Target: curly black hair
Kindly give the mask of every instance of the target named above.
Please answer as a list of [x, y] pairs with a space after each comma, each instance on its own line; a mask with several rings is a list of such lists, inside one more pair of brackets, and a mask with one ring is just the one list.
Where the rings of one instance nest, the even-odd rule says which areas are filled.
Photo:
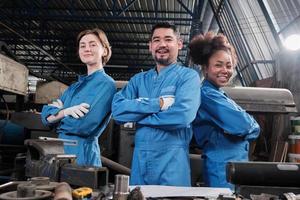
[[227, 37], [222, 34], [216, 34], [212, 32], [208, 32], [205, 34], [199, 34], [195, 36], [189, 44], [190, 56], [193, 62], [202, 66], [208, 66], [208, 63], [210, 58], [216, 51], [223, 50], [230, 53], [232, 57], [233, 66], [236, 66], [237, 60], [237, 58], [235, 50], [233, 46], [229, 43]]

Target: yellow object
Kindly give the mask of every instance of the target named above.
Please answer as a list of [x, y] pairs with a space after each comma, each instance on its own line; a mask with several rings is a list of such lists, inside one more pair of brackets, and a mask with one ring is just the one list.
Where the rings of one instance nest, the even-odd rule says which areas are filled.
[[91, 188], [85, 187], [81, 187], [79, 188], [78, 188], [72, 191], [72, 194], [73, 198], [79, 199], [80, 200], [82, 199], [91, 197], [92, 193], [93, 192]]

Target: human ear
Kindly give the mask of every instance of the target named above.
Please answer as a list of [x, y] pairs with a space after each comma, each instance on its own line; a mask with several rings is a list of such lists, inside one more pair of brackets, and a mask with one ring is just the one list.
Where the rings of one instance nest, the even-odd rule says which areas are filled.
[[180, 37], [178, 40], [178, 49], [180, 49], [180, 51], [183, 47], [183, 41]]
[[107, 48], [104, 48], [103, 56], [107, 56], [108, 52]]

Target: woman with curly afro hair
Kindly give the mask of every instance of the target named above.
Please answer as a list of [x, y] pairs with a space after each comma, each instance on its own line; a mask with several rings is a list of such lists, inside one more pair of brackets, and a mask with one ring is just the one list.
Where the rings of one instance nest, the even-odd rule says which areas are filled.
[[193, 127], [194, 133], [197, 143], [203, 152], [202, 156], [204, 163], [203, 167], [204, 181], [206, 186], [213, 187], [225, 187], [233, 189], [233, 185], [226, 180], [226, 163], [230, 161], [248, 161], [249, 142], [256, 139], [259, 135], [260, 129], [258, 124], [251, 115], [250, 115], [225, 94], [221, 88], [227, 85], [233, 73], [234, 68], [237, 63], [237, 58], [234, 47], [228, 41], [226, 37], [222, 34], [217, 35], [211, 32], [204, 34], [196, 35], [192, 40], [189, 46], [191, 59], [196, 64], [201, 65], [204, 76], [204, 80], [201, 87], [201, 105], [198, 110], [196, 118], [193, 123]]

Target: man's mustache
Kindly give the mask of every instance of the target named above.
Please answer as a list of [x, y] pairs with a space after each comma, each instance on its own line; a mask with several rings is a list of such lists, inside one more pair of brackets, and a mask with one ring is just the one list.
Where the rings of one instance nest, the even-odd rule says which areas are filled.
[[170, 51], [166, 48], [164, 47], [163, 47], [158, 49], [154, 52], [162, 51], [160, 50], [164, 50], [168, 52]]

